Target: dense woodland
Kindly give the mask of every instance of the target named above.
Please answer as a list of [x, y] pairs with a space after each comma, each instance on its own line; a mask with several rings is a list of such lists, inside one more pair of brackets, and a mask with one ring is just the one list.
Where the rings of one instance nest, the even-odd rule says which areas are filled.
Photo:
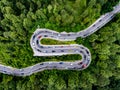
[[[40, 62], [47, 61], [60, 61], [77, 60], [81, 59], [81, 55], [67, 55], [63, 56], [41, 57], [34, 57], [33, 52], [30, 46], [30, 40], [31, 36], [39, 24], [40, 28], [47, 28], [55, 30], [59, 32], [65, 31], [68, 32], [77, 32], [84, 29], [90, 25], [98, 18], [103, 14], [112, 10], [115, 5], [120, 1], [118, 0], [0, 0], [0, 63], [6, 65], [18, 68], [26, 67]], [[36, 73], [30, 76], [24, 77], [18, 77], [7, 75], [0, 73], [0, 90], [120, 90], [120, 13], [114, 19], [98, 31], [88, 37], [84, 39], [79, 38], [71, 43], [82, 44], [90, 49], [92, 56], [92, 61], [89, 67], [82, 71], [72, 71], [50, 70], [52, 71], [47, 70], [42, 72]], [[58, 42], [56, 41], [51, 41], [50, 43]], [[42, 42], [44, 43], [47, 41], [45, 40]]]

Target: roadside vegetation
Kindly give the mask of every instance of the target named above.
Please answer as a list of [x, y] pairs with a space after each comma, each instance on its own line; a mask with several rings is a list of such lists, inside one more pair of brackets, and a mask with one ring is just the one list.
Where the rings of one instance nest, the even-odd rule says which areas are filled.
[[[47, 38], [43, 38], [40, 42], [42, 43], [40, 44], [47, 45], [65, 45], [76, 44], [76, 42], [74, 41], [60, 41], [52, 39]], [[48, 44], [48, 42], [49, 42], [49, 43]]]
[[[53, 57], [34, 57], [33, 52], [30, 46], [30, 40], [31, 36], [39, 24], [40, 28], [46, 28], [54, 30], [60, 32], [66, 31], [67, 32], [77, 32], [84, 29], [90, 25], [98, 18], [103, 14], [109, 11], [111, 11], [113, 6], [117, 4], [120, 0], [0, 0], [0, 63], [17, 68], [21, 68], [33, 65], [40, 62], [49, 61], [60, 61], [77, 60], [81, 59], [81, 56], [77, 55], [51, 56]], [[71, 43], [81, 44], [89, 48], [91, 52], [92, 56], [92, 60], [90, 66], [86, 70], [80, 71], [51, 70], [51, 71], [47, 70], [42, 72], [36, 73], [28, 77], [18, 77], [6, 75], [0, 73], [0, 90], [119, 90], [120, 88], [120, 13], [114, 19], [98, 31], [88, 37], [84, 39], [79, 38]], [[64, 43], [58, 41], [57, 44], [62, 44]], [[69, 44], [68, 42], [64, 44]], [[55, 42], [57, 41], [53, 41], [53, 43]]]

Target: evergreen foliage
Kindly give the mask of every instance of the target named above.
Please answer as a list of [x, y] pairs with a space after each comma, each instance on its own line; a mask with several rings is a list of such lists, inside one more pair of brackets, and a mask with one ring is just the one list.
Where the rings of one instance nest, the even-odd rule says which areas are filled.
[[[0, 0], [0, 63], [6, 65], [13, 66], [11, 67], [21, 68], [36, 64], [37, 63], [47, 61], [59, 61], [78, 60], [82, 58], [78, 55], [67, 55], [63, 56], [43, 57], [34, 57], [33, 52], [30, 46], [30, 40], [31, 36], [39, 24], [40, 28], [48, 28], [60, 32], [64, 31], [69, 32], [77, 32], [86, 28], [90, 25], [102, 14], [111, 10], [113, 6], [117, 4], [119, 0]], [[114, 19], [101, 29], [90, 36], [84, 39], [79, 38], [73, 42], [78, 44], [82, 44], [89, 48], [91, 52], [92, 56], [92, 61], [90, 66], [86, 70], [80, 71], [70, 71], [50, 70], [52, 71], [47, 70], [42, 72], [36, 73], [28, 77], [18, 77], [0, 74], [0, 90], [119, 90], [120, 88], [120, 13]]]

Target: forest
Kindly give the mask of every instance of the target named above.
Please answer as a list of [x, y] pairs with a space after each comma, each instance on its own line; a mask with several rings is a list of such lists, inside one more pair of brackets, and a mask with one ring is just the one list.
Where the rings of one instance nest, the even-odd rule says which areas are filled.
[[[33, 56], [33, 52], [30, 46], [30, 40], [31, 36], [38, 26], [38, 25], [42, 28], [46, 28], [54, 30], [60, 32], [64, 31], [69, 32], [77, 32], [84, 29], [88, 27], [102, 15], [107, 12], [111, 11], [115, 5], [119, 3], [120, 0], [0, 0], [0, 64], [11, 66], [17, 68], [21, 68], [29, 66], [36, 64], [40, 62], [51, 61], [67, 61], [72, 60], [72, 61], [81, 59], [81, 55], [67, 55], [59, 56], [41, 57], [37, 57]], [[74, 41], [66, 42], [61, 42], [53, 40], [48, 43], [48, 40], [43, 40], [42, 43], [51, 45], [56, 43], [56, 45], [61, 44], [81, 44], [85, 46], [90, 49], [92, 56], [92, 60], [90, 66], [86, 69], [82, 71], [66, 70], [47, 70], [33, 74], [30, 76], [22, 77], [18, 77], [4, 74], [0, 73], [0, 90], [120, 90], [120, 14], [117, 14], [114, 19], [107, 24], [99, 30], [93, 34], [86, 38], [82, 39], [83, 38], [78, 38]]]

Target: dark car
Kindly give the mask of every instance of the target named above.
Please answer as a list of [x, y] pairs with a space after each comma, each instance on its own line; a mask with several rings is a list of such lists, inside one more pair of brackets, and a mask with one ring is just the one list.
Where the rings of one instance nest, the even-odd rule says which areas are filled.
[[91, 54], [87, 51], [89, 50], [86, 50], [87, 54]]
[[77, 67], [72, 68], [75, 69], [77, 69]]
[[101, 27], [96, 27], [99, 28]]
[[52, 52], [55, 52], [53, 49]]
[[57, 66], [53, 66], [53, 68], [57, 68]]
[[45, 48], [42, 46], [40, 46], [40, 48]]
[[63, 62], [59, 62], [59, 64], [63, 64]]
[[114, 16], [111, 16], [112, 19]]
[[94, 23], [93, 28], [95, 25]]
[[103, 20], [101, 19], [98, 21], [101, 22]]
[[44, 37], [48, 37], [48, 35], [44, 35]]
[[78, 65], [84, 64], [83, 63], [83, 62], [79, 62]]
[[8, 71], [3, 71], [6, 73]]
[[41, 50], [37, 49], [37, 51], [41, 52]]
[[21, 73], [21, 75], [24, 75], [24, 73]]
[[85, 34], [82, 36], [87, 36], [88, 34], [89, 33]]
[[67, 35], [70, 36], [70, 34]]
[[40, 63], [39, 65], [44, 65], [44, 63]]
[[84, 60], [86, 57], [86, 55], [84, 55]]
[[83, 49], [85, 48], [81, 47], [79, 48]]
[[80, 51], [80, 53], [83, 53], [83, 51]]
[[39, 40], [37, 40], [37, 44], [39, 44]]
[[35, 35], [34, 34], [33, 39], [35, 39]]

